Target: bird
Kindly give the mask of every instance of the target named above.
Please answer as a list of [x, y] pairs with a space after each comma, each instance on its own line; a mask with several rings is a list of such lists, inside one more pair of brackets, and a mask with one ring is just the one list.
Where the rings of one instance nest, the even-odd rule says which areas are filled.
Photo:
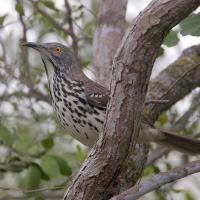
[[[106, 116], [106, 111], [109, 100], [109, 90], [86, 76], [82, 70], [80, 63], [71, 49], [62, 44], [54, 42], [50, 43], [41, 43], [27, 42], [22, 44], [23, 46], [32, 48], [40, 53], [42, 61], [43, 62], [47, 77], [49, 86], [49, 91], [53, 108], [59, 120], [69, 134], [77, 140], [88, 147], [92, 147], [99, 137], [103, 130], [103, 127]], [[148, 127], [146, 132], [138, 138], [140, 142], [155, 142], [160, 143], [182, 152], [192, 154], [200, 154], [200, 141], [189, 137], [182, 136], [168, 130], [158, 129], [145, 123], [141, 127]]]

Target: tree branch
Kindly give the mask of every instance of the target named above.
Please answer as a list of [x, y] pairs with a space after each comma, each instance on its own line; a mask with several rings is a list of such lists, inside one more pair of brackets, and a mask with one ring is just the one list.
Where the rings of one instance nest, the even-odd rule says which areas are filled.
[[[146, 99], [154, 99], [159, 100], [159, 97], [168, 98], [167, 99], [168, 101], [164, 104], [160, 105], [156, 104], [147, 104], [148, 116], [147, 118], [153, 123], [162, 112], [170, 108], [170, 107], [189, 93], [196, 87], [200, 86], [200, 45], [196, 45], [186, 49], [179, 58], [165, 69], [155, 78], [151, 82], [149, 86], [149, 91]], [[178, 132], [184, 129], [187, 121], [190, 116], [198, 106], [198, 102], [194, 101], [194, 105], [191, 104], [191, 108], [187, 111], [177, 123], [172, 126], [173, 130]], [[158, 159], [172, 150], [166, 147], [159, 148], [152, 152], [148, 159], [147, 166], [154, 163]], [[198, 100], [198, 96], [194, 98]], [[187, 76], [183, 75], [187, 73]], [[164, 96], [167, 94], [167, 96], [165, 97]], [[199, 96], [199, 94], [196, 95]]]
[[154, 122], [163, 111], [167, 110], [174, 104], [188, 94], [193, 89], [200, 86], [200, 45], [196, 45], [186, 49], [183, 53], [174, 63], [170, 65], [165, 69], [155, 78], [151, 82], [149, 86], [149, 91], [146, 99], [154, 99], [159, 100], [166, 99], [169, 101], [164, 104], [151, 104], [147, 105], [148, 114], [147, 118]]
[[[20, 73], [21, 79], [23, 78], [25, 82], [28, 82], [32, 87], [32, 78], [31, 69], [28, 59], [28, 51], [27, 51], [23, 48], [21, 48], [20, 56], [21, 58], [21, 68]], [[27, 28], [24, 20], [22, 15], [18, 13], [19, 17], [19, 20], [21, 24], [22, 28], [22, 38], [20, 40], [22, 41], [19, 43], [23, 42], [27, 42]], [[19, 0], [16, 0], [16, 3], [19, 3]]]
[[159, 188], [160, 187], [164, 185], [180, 179], [192, 174], [200, 172], [200, 161], [193, 161], [193, 162], [186, 164], [180, 167], [175, 168], [167, 172], [163, 172], [158, 174], [154, 176], [148, 180], [144, 181], [144, 182], [133, 187], [121, 194], [110, 199], [113, 200], [135, 200], [147, 193]]
[[53, 17], [39, 7], [38, 2], [35, 2], [31, 0], [32, 4], [33, 4], [33, 8], [34, 8], [36, 12], [40, 13], [41, 15], [49, 20], [55, 28], [59, 30], [65, 34], [67, 34], [71, 36], [72, 34], [70, 30], [62, 27], [62, 25], [57, 22]]
[[[127, 162], [134, 153], [135, 145], [137, 141], [139, 131], [142, 117], [143, 106], [146, 94], [148, 84], [154, 62], [163, 39], [169, 30], [196, 8], [200, 3], [195, 0], [164, 0], [154, 0], [149, 5], [136, 19], [130, 29], [124, 37], [122, 43], [118, 49], [114, 59], [113, 65], [111, 89], [111, 100], [109, 106], [103, 134], [89, 155], [87, 159], [81, 168], [64, 198], [65, 200], [88, 199], [95, 200], [108, 198], [106, 191], [115, 186], [115, 181], [123, 172], [127, 170], [129, 166]], [[139, 173], [142, 169], [136, 169], [135, 174]]]
[[93, 57], [93, 66], [95, 70], [95, 74], [98, 79], [105, 84], [108, 88], [110, 87], [111, 75], [111, 67], [115, 52], [120, 43], [125, 31], [126, 26], [125, 17], [126, 12], [127, 0], [107, 0], [105, 1], [101, 1], [98, 12], [96, 29], [95, 30], [93, 44], [93, 52], [94, 50]]
[[[182, 117], [180, 117], [178, 121], [173, 125], [171, 129], [176, 132], [182, 131], [187, 125], [189, 121], [189, 119], [192, 115], [197, 110], [200, 105], [200, 93], [194, 97], [193, 101], [190, 106], [190, 108], [186, 111]], [[151, 153], [148, 159], [146, 166], [152, 165], [155, 162], [160, 158], [168, 153], [172, 149], [167, 147], [161, 146], [163, 147], [159, 146]], [[194, 135], [192, 136], [196, 137], [198, 136]]]
[[[98, 12], [97, 25], [94, 36], [93, 48], [94, 50], [94, 67], [96, 76], [101, 82], [103, 84], [108, 88], [110, 87], [112, 64], [114, 54], [121, 41], [122, 37], [124, 34], [126, 26], [125, 15], [126, 14], [127, 0], [108, 0], [104, 1], [101, 1]], [[133, 176], [136, 168], [141, 168], [141, 173], [143, 168], [143, 164], [147, 157], [147, 146], [143, 144], [138, 144], [137, 147], [138, 157], [141, 159], [135, 158], [133, 155], [131, 158], [128, 162], [129, 162], [129, 169], [123, 173], [123, 175], [116, 179], [116, 183], [114, 187], [109, 189], [111, 191], [107, 191], [108, 194], [117, 194], [121, 191], [125, 190], [131, 187], [135, 183], [134, 180], [138, 179], [129, 175], [132, 174]], [[137, 177], [138, 177], [142, 174], [138, 172]], [[135, 165], [135, 160], [137, 160], [137, 165]]]
[[0, 101], [7, 101], [11, 99], [9, 98], [16, 97], [21, 97], [19, 98], [26, 97], [26, 98], [30, 97], [34, 98], [37, 101], [44, 101], [48, 103], [49, 103], [48, 97], [44, 95], [40, 92], [37, 90], [32, 88], [31, 90], [30, 88], [28, 93], [26, 93], [22, 91], [18, 91], [11, 93], [6, 93], [8, 92], [3, 93], [0, 97]]
[[71, 34], [72, 42], [72, 46], [75, 54], [78, 58], [78, 39], [75, 34], [74, 31], [73, 24], [72, 13], [71, 8], [69, 4], [68, 0], [63, 1], [65, 2], [66, 12], [67, 12], [66, 15], [67, 13], [67, 18], [69, 26], [69, 30]]

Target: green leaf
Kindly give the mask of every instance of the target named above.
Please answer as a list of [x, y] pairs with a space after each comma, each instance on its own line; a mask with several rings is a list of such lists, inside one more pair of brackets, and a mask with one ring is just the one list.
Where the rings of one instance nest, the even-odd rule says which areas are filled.
[[49, 87], [48, 83], [45, 83], [43, 87], [44, 87], [45, 91], [48, 92], [49, 91]]
[[95, 27], [95, 20], [92, 20], [87, 23], [85, 25], [83, 29], [84, 33], [86, 33], [87, 37], [87, 38], [91, 43], [92, 41], [93, 35]]
[[165, 52], [164, 48], [160, 47], [159, 51], [158, 52], [157, 58], [163, 55], [164, 55], [164, 50]]
[[33, 165], [32, 165], [30, 166], [29, 166], [27, 171], [25, 175], [22, 180], [21, 185], [22, 188], [28, 190], [34, 189], [38, 188], [39, 185], [41, 180], [41, 174], [39, 169], [37, 169], [39, 168]]
[[23, 5], [19, 2], [18, 1], [15, 7], [15, 10], [22, 16], [24, 16], [24, 10]]
[[38, 171], [39, 170], [41, 175], [41, 179], [48, 181], [50, 180], [50, 177], [46, 174], [38, 163], [32, 162], [32, 166], [33, 164], [37, 169], [38, 167]]
[[170, 31], [169, 33], [164, 40], [163, 43], [164, 44], [169, 47], [171, 47], [177, 45], [178, 41], [179, 43], [179, 38], [176, 31]]
[[53, 178], [59, 175], [60, 173], [60, 168], [56, 160], [56, 159], [51, 156], [46, 155], [42, 157], [40, 166], [41, 166], [42, 169], [49, 177]]
[[86, 157], [86, 153], [81, 149], [80, 145], [78, 145], [76, 146], [77, 150], [77, 159], [82, 162], [83, 161], [84, 161]]
[[81, 10], [85, 8], [84, 7], [82, 4], [78, 6], [72, 5], [71, 7], [73, 12], [76, 12]]
[[171, 163], [167, 162], [164, 164], [166, 164], [166, 168], [168, 171], [172, 169]]
[[3, 23], [7, 15], [8, 14], [0, 16], [0, 25], [3, 25]]
[[58, 10], [55, 6], [54, 2], [47, 0], [41, 2], [46, 6], [46, 7], [55, 11], [59, 11]]
[[88, 59], [82, 59], [81, 62], [81, 66], [86, 67], [92, 62]]
[[27, 164], [22, 161], [19, 157], [14, 156], [5, 163], [3, 161], [0, 165], [0, 171], [16, 172], [17, 173], [22, 172], [20, 171], [24, 170], [24, 168], [27, 168]]
[[18, 124], [16, 131], [16, 139], [15, 146], [18, 151], [24, 152], [28, 153], [31, 147], [33, 147], [33, 134], [31, 134], [30, 126], [29, 128], [28, 125], [24, 124]]
[[186, 191], [184, 194], [184, 196], [185, 200], [194, 200], [194, 198], [190, 192]]
[[12, 133], [8, 130], [8, 128], [2, 125], [0, 125], [0, 140], [2, 140], [2, 141], [5, 145], [10, 146], [13, 144], [14, 140]]
[[192, 14], [190, 15], [180, 23], [181, 31], [180, 33], [184, 36], [189, 35], [195, 36], [199, 36], [200, 34], [200, 13], [196, 14]]
[[167, 114], [165, 113], [161, 115], [160, 115], [158, 119], [159, 124], [162, 126], [166, 125], [167, 124], [169, 120]]
[[54, 141], [52, 136], [48, 136], [50, 137], [44, 139], [43, 141], [42, 139], [42, 144], [44, 148], [49, 149], [51, 149], [54, 145]]
[[182, 193], [183, 191], [184, 190], [172, 188], [172, 191], [175, 193]]
[[144, 176], [148, 176], [154, 174], [156, 174], [160, 172], [160, 169], [156, 166], [150, 166], [144, 170]]
[[56, 160], [58, 165], [59, 165], [60, 173], [65, 176], [70, 176], [72, 173], [72, 171], [70, 167], [67, 162], [67, 161], [60, 157], [55, 155], [52, 155], [52, 157]]
[[36, 200], [46, 200], [42, 197], [39, 196], [34, 199]]
[[159, 200], [166, 200], [165, 194], [158, 189], [158, 190], [155, 191]]

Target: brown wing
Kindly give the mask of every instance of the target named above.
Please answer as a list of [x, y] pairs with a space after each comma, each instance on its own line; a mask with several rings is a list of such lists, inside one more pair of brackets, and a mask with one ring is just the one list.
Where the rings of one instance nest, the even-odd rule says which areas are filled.
[[109, 99], [109, 90], [98, 84], [90, 80], [88, 80], [84, 83], [85, 89], [86, 97], [89, 103], [100, 108], [102, 108], [106, 110]]

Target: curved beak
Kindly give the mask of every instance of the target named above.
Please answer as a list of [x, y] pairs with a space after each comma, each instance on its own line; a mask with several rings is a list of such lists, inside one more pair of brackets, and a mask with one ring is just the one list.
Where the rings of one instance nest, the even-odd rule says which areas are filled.
[[32, 48], [39, 51], [40, 50], [41, 50], [43, 46], [40, 44], [32, 42], [27, 42], [23, 43], [20, 45]]

